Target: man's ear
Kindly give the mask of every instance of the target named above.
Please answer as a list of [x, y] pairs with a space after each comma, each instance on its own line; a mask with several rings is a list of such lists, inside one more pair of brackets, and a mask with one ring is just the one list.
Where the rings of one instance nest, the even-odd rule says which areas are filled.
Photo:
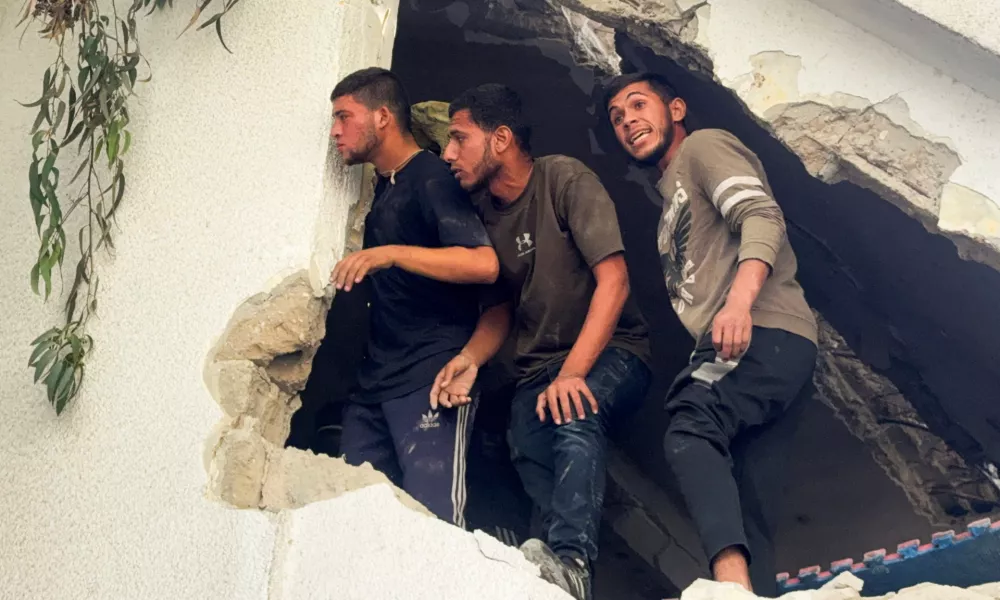
[[491, 136], [492, 150], [495, 156], [500, 154], [512, 146], [515, 140], [512, 130], [508, 126], [502, 125], [496, 129]]
[[681, 98], [675, 98], [669, 103], [668, 108], [672, 122], [678, 123], [683, 122], [687, 114], [687, 109], [686, 102]]
[[375, 111], [374, 116], [374, 122], [376, 129], [382, 129], [388, 126], [392, 123], [393, 116], [390, 110], [385, 105]]

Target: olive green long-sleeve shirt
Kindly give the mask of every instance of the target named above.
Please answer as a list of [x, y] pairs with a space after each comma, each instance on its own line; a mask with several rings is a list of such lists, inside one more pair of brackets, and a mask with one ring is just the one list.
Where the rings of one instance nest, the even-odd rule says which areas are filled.
[[772, 268], [752, 308], [751, 315], [754, 325], [785, 330], [817, 342], [817, 325], [796, 278], [797, 261], [786, 235], [783, 213], [775, 201], [760, 160], [732, 134], [718, 129], [697, 130], [684, 140], [658, 184], [664, 203], [658, 236], [658, 246], [671, 303], [683, 324], [697, 341], [709, 331], [715, 315], [723, 306], [740, 262], [749, 259], [760, 259]]

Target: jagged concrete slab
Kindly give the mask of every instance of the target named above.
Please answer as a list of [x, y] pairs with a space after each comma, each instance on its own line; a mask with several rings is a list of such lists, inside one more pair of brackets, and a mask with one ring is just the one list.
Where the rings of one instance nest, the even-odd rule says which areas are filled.
[[565, 592], [539, 578], [537, 567], [528, 562], [519, 551], [480, 531], [467, 532], [433, 517], [419, 514], [403, 506], [388, 485], [376, 485], [283, 514], [275, 551], [269, 597], [282, 600], [358, 600], [385, 599], [427, 600], [475, 598], [479, 600], [570, 600]]

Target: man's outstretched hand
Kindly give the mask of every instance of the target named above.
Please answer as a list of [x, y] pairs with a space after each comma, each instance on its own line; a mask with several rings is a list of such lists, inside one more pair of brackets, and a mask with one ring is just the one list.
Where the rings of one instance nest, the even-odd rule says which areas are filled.
[[354, 252], [337, 263], [330, 277], [330, 282], [338, 290], [350, 291], [355, 284], [360, 283], [365, 276], [371, 273], [394, 266], [396, 260], [394, 246], [381, 246]]
[[471, 391], [478, 373], [478, 366], [471, 358], [464, 353], [460, 353], [445, 365], [435, 378], [430, 395], [430, 404], [433, 409], [437, 409], [439, 405], [446, 408], [458, 407], [471, 402]]

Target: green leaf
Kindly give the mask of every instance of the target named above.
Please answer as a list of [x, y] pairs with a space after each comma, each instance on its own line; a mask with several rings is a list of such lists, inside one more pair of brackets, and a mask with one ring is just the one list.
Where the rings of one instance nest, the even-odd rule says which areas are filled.
[[91, 70], [89, 66], [80, 67], [78, 75], [78, 86], [82, 94], [86, 88], [86, 84], [89, 78]]
[[[60, 373], [55, 386], [54, 396], [62, 401], [63, 407], [68, 399], [68, 394], [70, 386], [74, 379], [74, 374], [75, 368], [64, 359], [62, 362], [66, 365]], [[57, 413], [61, 411], [57, 406]]]
[[124, 143], [123, 148], [121, 151], [121, 155], [125, 155], [128, 151], [130, 147], [131, 143], [131, 135], [129, 131], [125, 129], [124, 134]]
[[54, 359], [58, 357], [59, 346], [53, 343], [38, 359], [34, 365], [35, 369], [34, 379], [34, 383], [36, 383], [40, 380], [47, 369], [52, 363]]
[[53, 168], [57, 155], [53, 153], [47, 154], [47, 156], [39, 177], [43, 181], [47, 179]]
[[113, 163], [116, 159], [118, 154], [118, 136], [113, 136], [108, 138], [107, 145], [106, 143], [107, 156], [109, 163]]
[[114, 216], [122, 200], [125, 189], [125, 180], [124, 176], [121, 172], [119, 166], [118, 178], [117, 176], [118, 184], [117, 191], [111, 208], [109, 212], [109, 216]]
[[39, 293], [39, 264], [36, 262], [33, 266], [30, 273], [31, 281], [31, 286], [33, 291], [37, 296]]
[[109, 122], [111, 120], [108, 107], [108, 96], [106, 88], [103, 87], [98, 91], [100, 108], [105, 120], [105, 122]]
[[225, 10], [214, 15], [209, 19], [198, 27], [197, 30], [201, 30], [218, 22], [225, 15]]
[[52, 129], [55, 130], [59, 127], [64, 116], [66, 109], [66, 104], [60, 101], [57, 111], [56, 116], [52, 123]]
[[228, 47], [225, 42], [222, 36], [221, 27], [221, 20], [217, 20], [215, 24], [216, 33], [222, 45], [226, 51], [232, 54], [232, 51]]
[[75, 88], [71, 86], [70, 90], [68, 104], [69, 102], [69, 115], [65, 132], [63, 145], [67, 144], [71, 138], [69, 138], [70, 134], [73, 129], [73, 125], [75, 121], [76, 111], [76, 103], [77, 97]]
[[47, 258], [39, 262], [39, 267], [40, 275], [45, 283], [45, 289], [44, 298], [47, 300], [51, 294], [51, 274], [52, 266], [51, 257], [45, 257]]
[[55, 404], [55, 392], [59, 381], [63, 374], [66, 370], [67, 364], [64, 360], [57, 359], [53, 363], [44, 381], [47, 388], [48, 396], [50, 403]]
[[35, 343], [35, 349], [32, 353], [29, 359], [28, 365], [31, 366], [40, 358], [45, 351], [55, 346], [49, 341], [45, 341], [44, 343]]
[[29, 345], [36, 345], [44, 341], [49, 341], [58, 336], [61, 330], [57, 327], [53, 327], [37, 337], [36, 339], [32, 341]]
[[200, 4], [196, 7], [195, 11], [186, 27], [184, 28], [178, 36], [178, 38], [181, 36], [196, 23], [198, 19], [201, 15], [204, 8], [208, 6], [213, 0], [202, 0]]
[[84, 159], [81, 163], [78, 169], [70, 181], [70, 185], [79, 177], [90, 164], [89, 160]]
[[32, 103], [26, 104], [18, 102], [22, 107], [27, 108], [31, 108], [39, 106], [48, 99], [44, 94], [42, 97]]
[[31, 132], [34, 133], [38, 131], [42, 123], [47, 117], [47, 112], [43, 106], [39, 111], [35, 121], [34, 122], [32, 127]]
[[[85, 123], [81, 121], [74, 127], [67, 137], [63, 141], [61, 146], [64, 147], [69, 144], [78, 137], [85, 127]], [[71, 121], [72, 119], [72, 110], [71, 108]]]

